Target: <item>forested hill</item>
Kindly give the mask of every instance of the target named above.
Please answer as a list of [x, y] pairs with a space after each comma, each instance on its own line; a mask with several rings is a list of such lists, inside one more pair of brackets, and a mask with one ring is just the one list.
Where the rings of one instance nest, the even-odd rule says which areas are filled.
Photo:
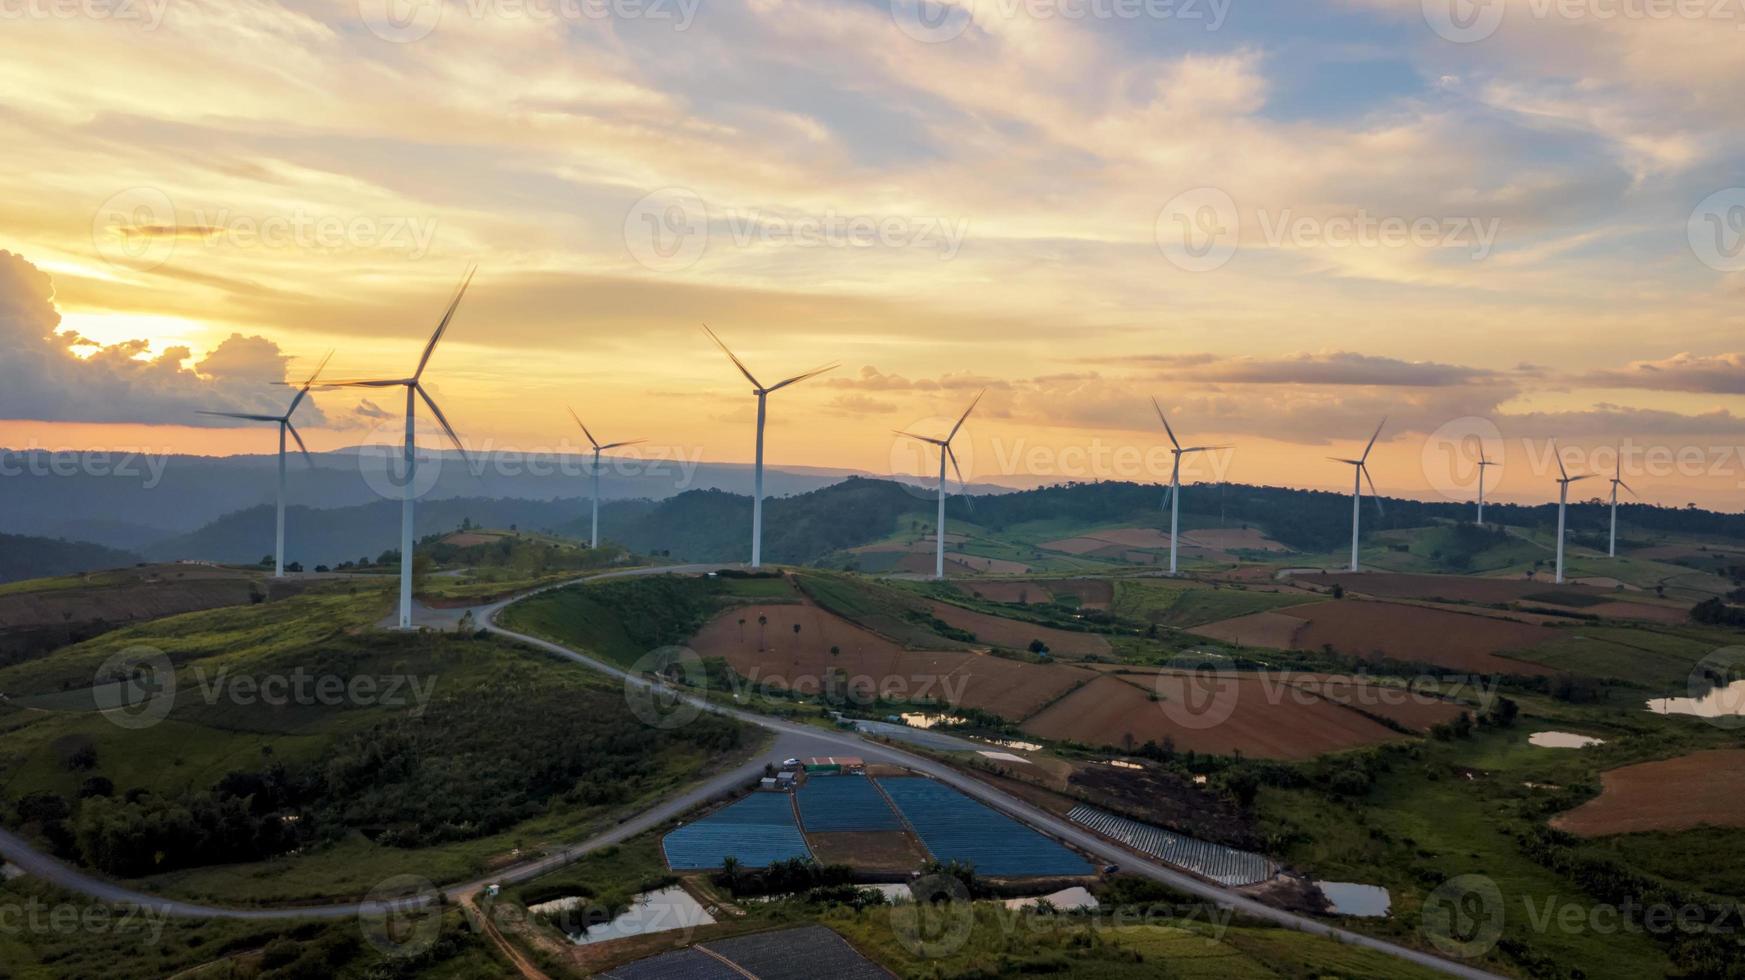
[[[852, 478], [808, 493], [765, 499], [764, 558], [776, 563], [807, 564], [835, 551], [876, 541], [893, 533], [903, 517], [931, 521], [935, 500], [928, 491], [884, 479]], [[749, 558], [750, 497], [713, 489], [689, 491], [660, 501], [612, 501], [601, 506], [601, 536], [637, 551], [693, 561], [739, 561]], [[1295, 550], [1322, 553], [1349, 541], [1351, 499], [1348, 494], [1231, 484], [1185, 486], [1182, 500], [1184, 515], [1259, 527]], [[1031, 521], [1062, 521], [1070, 524], [1161, 523], [1162, 491], [1155, 485], [1110, 482], [1062, 485], [1020, 492], [950, 498], [949, 520], [973, 523], [996, 532]], [[287, 556], [308, 566], [376, 555], [398, 545], [398, 502], [383, 500], [366, 506], [327, 509], [291, 508], [287, 520]], [[582, 539], [588, 532], [589, 501], [585, 498], [538, 500], [474, 497], [422, 502], [416, 510], [419, 537], [458, 528], [464, 519], [479, 526], [555, 532]], [[230, 514], [193, 533], [144, 549], [149, 557], [251, 562], [272, 550], [272, 508], [258, 507]], [[1745, 515], [1631, 503], [1621, 506], [1621, 519], [1636, 528], [1745, 539]], [[1379, 517], [1371, 500], [1364, 500], [1364, 532], [1472, 519], [1472, 505], [1387, 498]], [[1488, 505], [1487, 519], [1516, 526], [1548, 526], [1555, 521], [1555, 506]], [[1602, 531], [1608, 518], [1605, 506], [1582, 501], [1570, 507], [1573, 531]]]
[[4, 582], [113, 568], [134, 564], [142, 559], [136, 554], [85, 542], [40, 537], [0, 534], [0, 582]]

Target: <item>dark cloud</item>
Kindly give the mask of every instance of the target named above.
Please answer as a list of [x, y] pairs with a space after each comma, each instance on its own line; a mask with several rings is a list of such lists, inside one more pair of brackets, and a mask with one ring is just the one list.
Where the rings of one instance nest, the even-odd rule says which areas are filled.
[[[233, 334], [190, 368], [191, 350], [177, 345], [153, 354], [148, 341], [140, 338], [104, 346], [68, 330], [62, 332], [51, 278], [20, 255], [0, 250], [0, 417], [11, 419], [223, 426], [239, 423], [197, 414], [200, 410], [273, 414], [283, 412], [293, 395], [271, 383], [284, 380], [288, 358], [268, 339]], [[310, 425], [324, 425], [323, 413], [310, 401], [299, 410], [299, 420]], [[74, 348], [95, 348], [79, 357]]]
[[1498, 381], [1502, 375], [1486, 369], [1432, 362], [1419, 362], [1347, 352], [1301, 353], [1280, 358], [1217, 358], [1206, 354], [1145, 356], [1123, 359], [1122, 363], [1155, 370], [1157, 378], [1167, 380], [1190, 380], [1200, 383], [1330, 385], [1345, 386], [1446, 387]]
[[1591, 387], [1626, 388], [1714, 394], [1745, 394], [1745, 353], [1729, 353], [1707, 356], [1680, 353], [1662, 360], [1631, 362], [1621, 369], [1589, 372], [1578, 379], [1581, 383]]

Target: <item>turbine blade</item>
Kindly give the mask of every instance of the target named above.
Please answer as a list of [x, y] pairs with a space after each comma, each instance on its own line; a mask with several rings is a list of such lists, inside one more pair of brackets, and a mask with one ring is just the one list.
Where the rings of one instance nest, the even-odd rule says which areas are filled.
[[334, 355], [335, 351], [330, 349], [302, 387], [307, 388], [313, 385]]
[[476, 265], [469, 267], [442, 319], [439, 323], [424, 351], [413, 377], [414, 380], [420, 378], [428, 363], [437, 345], [445, 333], [476, 271]]
[[307, 396], [311, 388], [334, 354], [334, 350], [330, 350], [297, 393], [285, 414], [286, 419], [291, 417], [302, 402]]
[[1378, 511], [1378, 516], [1385, 513], [1380, 495], [1375, 486], [1366, 465], [1360, 465], [1359, 468], [1370, 488], [1372, 496]]
[[281, 417], [275, 416], [239, 413], [204, 411], [197, 411], [196, 414], [245, 420], [265, 422], [278, 422], [282, 421]]
[[1385, 416], [1378, 425], [1360, 458], [1365, 462], [1387, 420]]
[[721, 350], [729, 357], [732, 362], [753, 385], [756, 390], [763, 391], [763, 386], [749, 370], [725, 344], [707, 325], [703, 323], [702, 328]]
[[1184, 453], [1194, 453], [1235, 448], [1231, 445], [1226, 444], [1222, 445], [1214, 445], [1193, 447], [1181, 450]]
[[[965, 499], [966, 507], [973, 511], [973, 502], [967, 490], [967, 483], [964, 478], [954, 452], [948, 443], [943, 443], [942, 446], [952, 465], [953, 470], [958, 479], [960, 486], [960, 493]], [[943, 538], [943, 527], [940, 531]]]
[[954, 437], [985, 394], [986, 390], [985, 387], [975, 398], [959, 419], [945, 439], [948, 444]]
[[945, 446], [948, 444], [941, 440], [906, 432], [901, 430], [893, 430], [896, 434], [938, 446]]
[[1179, 450], [1180, 444], [1171, 427], [1160, 404], [1153, 395], [1152, 401], [1158, 416], [1164, 427], [1173, 446]]
[[571, 406], [568, 409], [573, 418], [584, 433], [592, 446], [597, 450], [604, 448], [597, 441]]
[[1166, 487], [1166, 493], [1162, 505], [1162, 509], [1167, 511], [1170, 507], [1175, 491], [1175, 486], [1172, 479], [1172, 483]]
[[793, 384], [801, 382], [836, 369], [840, 364], [832, 363], [817, 368], [805, 373], [782, 381], [770, 387], [768, 391], [773, 392]]
[[1349, 465], [1362, 465], [1361, 461], [1347, 458], [1333, 457], [1330, 456], [1326, 459], [1333, 461]]
[[648, 441], [644, 439], [622, 441], [604, 445], [599, 447], [602, 451], [617, 448], [639, 445]]
[[1555, 440], [1553, 440], [1553, 451], [1554, 457], [1559, 467], [1560, 475], [1566, 483], [1568, 479], [1568, 473], [1564, 466], [1561, 456], [1560, 450]]
[[351, 387], [371, 387], [375, 388], [405, 386], [411, 383], [414, 379], [372, 379], [368, 380], [346, 380], [325, 382], [318, 386], [318, 390], [330, 390]]
[[312, 457], [300, 435], [287, 418], [282, 424], [295, 441], [307, 465], [313, 468], [313, 462]]
[[432, 412], [468, 465], [470, 471], [471, 463], [470, 457], [455, 431], [434, 401], [420, 385], [416, 384], [412, 386]]

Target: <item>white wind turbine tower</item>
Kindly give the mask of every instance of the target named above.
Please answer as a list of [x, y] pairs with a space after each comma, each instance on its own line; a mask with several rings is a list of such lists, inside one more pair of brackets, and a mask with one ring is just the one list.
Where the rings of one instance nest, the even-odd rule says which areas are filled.
[[640, 444], [643, 440], [624, 441], [601, 445], [594, 437], [572, 408], [569, 412], [591, 444], [593, 453], [591, 485], [592, 489], [592, 520], [590, 548], [599, 548], [600, 460], [603, 451]]
[[1179, 481], [1181, 462], [1183, 455], [1220, 449], [1231, 448], [1227, 446], [1205, 446], [1182, 448], [1159, 403], [1153, 396], [1153, 404], [1172, 444], [1173, 465], [1170, 487], [1166, 493], [1165, 506], [1169, 507], [1171, 515], [1170, 534], [1170, 557], [1169, 574], [1177, 575], [1179, 527], [1179, 502], [1180, 496]]
[[292, 424], [291, 418], [332, 356], [331, 351], [301, 387], [282, 416], [202, 411], [197, 414], [253, 421], [277, 423], [279, 430], [279, 443], [277, 461], [277, 491], [275, 549], [275, 578], [284, 577], [286, 485], [286, 433], [295, 440], [307, 463], [312, 466], [312, 460], [304, 443]]
[[754, 478], [754, 498], [751, 561], [751, 568], [761, 568], [761, 550], [764, 438], [767, 396], [786, 387], [809, 379], [834, 369], [839, 365], [833, 363], [779, 382], [766, 388], [755, 377], [706, 324], [702, 328], [753, 386], [753, 392], [757, 399], [757, 415]]
[[940, 448], [939, 478], [936, 532], [936, 579], [944, 580], [945, 534], [945, 512], [947, 495], [946, 464], [948, 459], [967, 497], [967, 488], [950, 443], [986, 392], [984, 388], [971, 403], [943, 440], [900, 431], [896, 434], [931, 444]]
[[1477, 465], [1479, 470], [1477, 514], [1476, 524], [1480, 527], [1484, 526], [1483, 515], [1485, 500], [1485, 472], [1487, 468], [1498, 464], [1493, 461], [1489, 461], [1485, 454], [1482, 441], [1479, 448], [1479, 461]]
[[1564, 569], [1566, 512], [1569, 484], [1586, 479], [1588, 475], [1569, 476], [1554, 441], [1553, 445], [1554, 455], [1560, 470], [1559, 487], [1559, 500], [1557, 522], [1555, 584], [1563, 584], [1565, 580]]
[[1618, 451], [1615, 475], [1610, 481], [1611, 485], [1611, 507], [1609, 548], [1608, 557], [1616, 558], [1618, 490], [1621, 487], [1630, 493], [1633, 498], [1639, 495], [1621, 479], [1621, 445]]
[[1367, 468], [1367, 459], [1386, 421], [1385, 416], [1369, 441], [1360, 457], [1356, 459], [1327, 457], [1332, 460], [1354, 466], [1353, 516], [1350, 571], [1354, 572], [1359, 571], [1359, 538], [1361, 493], [1362, 483], [1368, 480], [1379, 514], [1383, 512], [1380, 497]]
[[416, 470], [415, 419], [416, 398], [421, 398], [441, 425], [470, 468], [471, 461], [453, 428], [421, 383], [421, 378], [437, 345], [445, 333], [476, 271], [476, 266], [469, 268], [426, 347], [412, 376], [408, 378], [333, 382], [324, 386], [329, 388], [350, 387], [387, 388], [402, 386], [406, 388], [406, 401], [404, 439], [404, 461], [401, 532], [401, 574], [398, 624], [400, 629], [411, 629], [414, 491]]

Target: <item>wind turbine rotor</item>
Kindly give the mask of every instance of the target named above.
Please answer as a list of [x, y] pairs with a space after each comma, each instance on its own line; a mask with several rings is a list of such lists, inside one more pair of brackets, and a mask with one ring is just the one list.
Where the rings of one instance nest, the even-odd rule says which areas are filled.
[[711, 339], [729, 358], [736, 367], [752, 384], [755, 392], [759, 394], [766, 393], [764, 387], [740, 360], [714, 332], [707, 324], [702, 324], [702, 328]]
[[469, 267], [451, 302], [433, 334], [422, 355], [412, 379], [414, 382], [420, 378], [438, 344], [447, 330], [458, 307], [477, 269], [475, 265]]

